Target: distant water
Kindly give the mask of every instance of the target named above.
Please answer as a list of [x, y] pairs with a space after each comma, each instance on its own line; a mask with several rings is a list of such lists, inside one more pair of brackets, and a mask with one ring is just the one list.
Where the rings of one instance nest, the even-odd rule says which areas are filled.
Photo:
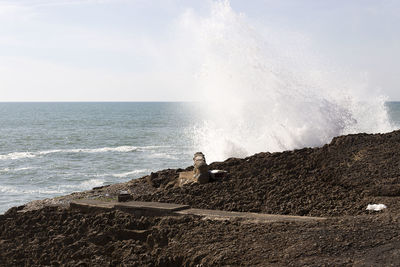
[[[194, 104], [174, 103], [0, 103], [0, 214], [15, 205], [20, 205], [32, 200], [58, 196], [99, 186], [126, 181], [143, 176], [160, 169], [186, 167], [192, 164], [192, 157], [195, 150], [193, 139], [195, 133], [190, 131], [196, 124], [195, 115], [199, 113]], [[386, 105], [393, 124], [400, 128], [400, 102], [390, 102]]]
[[389, 117], [394, 128], [399, 129], [400, 127], [400, 102], [386, 102], [386, 106]]

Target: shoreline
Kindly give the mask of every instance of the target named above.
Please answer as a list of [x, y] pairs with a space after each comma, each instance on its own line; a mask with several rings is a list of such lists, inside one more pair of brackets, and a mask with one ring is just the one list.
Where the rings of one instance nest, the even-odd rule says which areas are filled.
[[[374, 149], [371, 142], [378, 141], [378, 145], [385, 145], [385, 140], [393, 137], [400, 138], [400, 130], [382, 134], [352, 134], [333, 138], [331, 142], [321, 147], [299, 149], [280, 152], [261, 152], [245, 158], [230, 158], [221, 162], [214, 162], [209, 165], [211, 169], [223, 169], [228, 170], [228, 179], [214, 181], [205, 185], [193, 184], [181, 187], [176, 184], [180, 172], [193, 170], [193, 165], [182, 169], [166, 169], [154, 172], [148, 175], [125, 182], [97, 187], [85, 191], [77, 192], [62, 196], [32, 201], [18, 207], [14, 207], [9, 210], [16, 209], [23, 212], [38, 209], [48, 205], [55, 206], [67, 207], [70, 201], [78, 199], [97, 199], [108, 198], [116, 200], [120, 191], [127, 191], [133, 196], [133, 200], [157, 201], [162, 200], [173, 204], [173, 200], [180, 204], [190, 204], [200, 208], [204, 207], [204, 203], [196, 203], [188, 198], [186, 203], [182, 200], [177, 199], [178, 195], [184, 198], [187, 196], [191, 197], [189, 189], [197, 191], [201, 187], [205, 188], [208, 192], [216, 190], [216, 186], [225, 186], [224, 182], [234, 180], [240, 180], [241, 176], [246, 177], [241, 182], [247, 182], [247, 176], [272, 176], [271, 182], [283, 182], [278, 179], [287, 176], [300, 176], [315, 173], [321, 176], [326, 176], [327, 172], [329, 177], [321, 180], [307, 181], [309, 183], [318, 182], [323, 186], [329, 181], [331, 186], [337, 186], [334, 181], [335, 175], [342, 175], [346, 168], [360, 167], [352, 165], [361, 163], [367, 155], [368, 146]], [[366, 194], [374, 197], [385, 196], [400, 193], [400, 185], [389, 188], [384, 183], [380, 186], [361, 188], [366, 186], [360, 181], [353, 184], [347, 184], [355, 181], [348, 180], [343, 181], [347, 187], [358, 186], [357, 191], [361, 191], [363, 197]], [[249, 208], [234, 208], [221, 206], [219, 210], [267, 213], [260, 208], [253, 210]], [[283, 213], [297, 216], [308, 215], [297, 211]], [[327, 157], [332, 152], [338, 155], [330, 162]], [[373, 177], [363, 179], [370, 180], [378, 176], [374, 173]], [[358, 210], [355, 214], [366, 214]], [[338, 171], [339, 166], [345, 169]], [[345, 152], [351, 156], [346, 158]], [[358, 172], [353, 175], [361, 176]], [[278, 211], [271, 214], [280, 214]], [[367, 165], [372, 165], [368, 160]], [[332, 166], [326, 166], [332, 162]], [[328, 173], [333, 170], [335, 173]], [[287, 183], [292, 181], [282, 181]]]
[[[210, 164], [210, 169], [227, 170], [227, 176], [205, 184], [178, 185], [179, 172], [192, 170], [193, 167], [163, 170], [123, 183], [104, 186], [55, 198], [30, 202], [23, 206], [10, 208], [4, 215], [0, 215], [0, 252], [0, 262], [6, 262], [10, 266], [22, 262], [42, 265], [65, 264], [68, 257], [72, 257], [70, 264], [111, 264], [172, 266], [204, 264], [204, 266], [225, 264], [238, 265], [248, 264], [256, 266], [275, 265], [297, 266], [306, 264], [313, 265], [385, 265], [400, 261], [400, 243], [393, 238], [400, 235], [400, 229], [396, 229], [396, 222], [400, 220], [400, 130], [384, 134], [357, 134], [335, 137], [330, 143], [320, 147], [273, 153], [259, 153], [242, 159], [234, 158]], [[182, 204], [197, 209], [201, 209], [283, 215], [327, 217], [326, 221], [310, 222], [276, 222], [263, 224], [236, 219], [215, 221], [191, 215], [152, 217], [135, 216], [116, 209], [92, 214], [69, 209], [69, 203], [74, 200], [87, 199], [108, 201], [115, 200], [120, 191], [129, 191], [134, 201], [144, 201]], [[48, 249], [55, 246], [55, 250], [43, 258], [33, 253], [33, 249]], [[387, 208], [379, 212], [366, 210], [368, 204], [385, 204]], [[88, 247], [82, 252], [74, 245], [77, 241]], [[106, 252], [102, 246], [113, 248], [116, 254]], [[139, 238], [126, 238], [139, 235], [137, 231], [148, 231]], [[34, 242], [34, 247], [25, 245]]]

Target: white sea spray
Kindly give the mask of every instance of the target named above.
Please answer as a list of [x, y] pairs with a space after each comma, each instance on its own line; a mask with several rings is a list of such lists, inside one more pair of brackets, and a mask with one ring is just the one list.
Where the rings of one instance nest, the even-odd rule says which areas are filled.
[[335, 136], [351, 133], [364, 132], [370, 133], [387, 132], [393, 129], [389, 121], [384, 103], [386, 98], [368, 85], [367, 78], [359, 77], [346, 72], [346, 68], [336, 67], [312, 49], [312, 41], [302, 34], [281, 29], [261, 27], [242, 14], [234, 12], [228, 1], [216, 1], [211, 4], [211, 9], [209, 15], [199, 15], [192, 11], [188, 11], [182, 16], [181, 23], [186, 35], [191, 38], [194, 52], [197, 56], [193, 61], [198, 63], [198, 73], [192, 91], [202, 103], [199, 116], [199, 123], [190, 131], [197, 149], [204, 152], [210, 161], [225, 159], [232, 156], [241, 157], [264, 151], [280, 151], [310, 146], [319, 146], [329, 142]]

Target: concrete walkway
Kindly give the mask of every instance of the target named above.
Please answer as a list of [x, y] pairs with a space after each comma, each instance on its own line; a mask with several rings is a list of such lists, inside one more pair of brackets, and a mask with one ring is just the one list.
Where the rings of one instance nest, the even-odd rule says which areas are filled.
[[215, 210], [199, 209], [191, 208], [187, 205], [155, 202], [140, 202], [136, 201], [122, 202], [112, 202], [104, 201], [83, 199], [85, 200], [78, 200], [70, 202], [70, 208], [74, 209], [78, 209], [84, 212], [96, 212], [115, 209], [134, 214], [136, 216], [169, 216], [192, 215], [204, 217], [205, 219], [218, 220], [226, 220], [239, 218], [248, 221], [261, 223], [280, 222], [312, 222], [324, 220], [327, 218], [321, 217], [293, 216], [243, 212], [235, 212]]

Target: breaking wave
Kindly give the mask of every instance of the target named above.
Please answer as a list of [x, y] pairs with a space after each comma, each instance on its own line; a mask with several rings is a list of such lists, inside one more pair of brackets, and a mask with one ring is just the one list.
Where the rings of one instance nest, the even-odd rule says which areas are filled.
[[15, 194], [22, 195], [20, 194], [37, 195], [46, 195], [63, 194], [70, 193], [76, 191], [89, 190], [95, 187], [101, 186], [105, 184], [105, 181], [101, 179], [91, 179], [89, 180], [83, 181], [78, 184], [67, 184], [55, 186], [55, 185], [42, 188], [26, 189], [15, 186], [7, 185], [0, 185], [0, 192], [4, 194]]
[[138, 169], [140, 170], [135, 170], [127, 172], [115, 174], [112, 174], [112, 176], [120, 178], [134, 175], [143, 174], [150, 172], [150, 170], [146, 169]]
[[389, 131], [393, 129], [389, 121], [385, 105], [385, 97], [373, 88], [368, 87], [368, 83], [354, 75], [346, 72], [343, 67], [334, 67], [334, 64], [316, 53], [310, 40], [302, 34], [281, 29], [269, 28], [256, 24], [243, 14], [236, 13], [231, 7], [229, 1], [216, 1], [211, 4], [210, 14], [204, 16], [188, 10], [182, 17], [180, 24], [193, 45], [199, 70], [193, 91], [202, 102], [199, 116], [201, 121], [190, 131], [197, 149], [203, 151], [210, 161], [223, 160], [229, 157], [241, 157], [263, 151], [279, 151], [311, 146], [319, 146], [330, 141], [333, 137], [344, 134], [360, 132], [372, 133]]
[[123, 153], [139, 151], [148, 150], [152, 150], [160, 147], [154, 146], [146, 146], [142, 147], [130, 146], [119, 146], [117, 147], [112, 147], [94, 148], [90, 149], [86, 148], [78, 149], [62, 149], [48, 150], [33, 152], [14, 152], [2, 155], [0, 155], [0, 160], [14, 160], [28, 158], [33, 158], [39, 156], [57, 153], [97, 153], [116, 152]]

